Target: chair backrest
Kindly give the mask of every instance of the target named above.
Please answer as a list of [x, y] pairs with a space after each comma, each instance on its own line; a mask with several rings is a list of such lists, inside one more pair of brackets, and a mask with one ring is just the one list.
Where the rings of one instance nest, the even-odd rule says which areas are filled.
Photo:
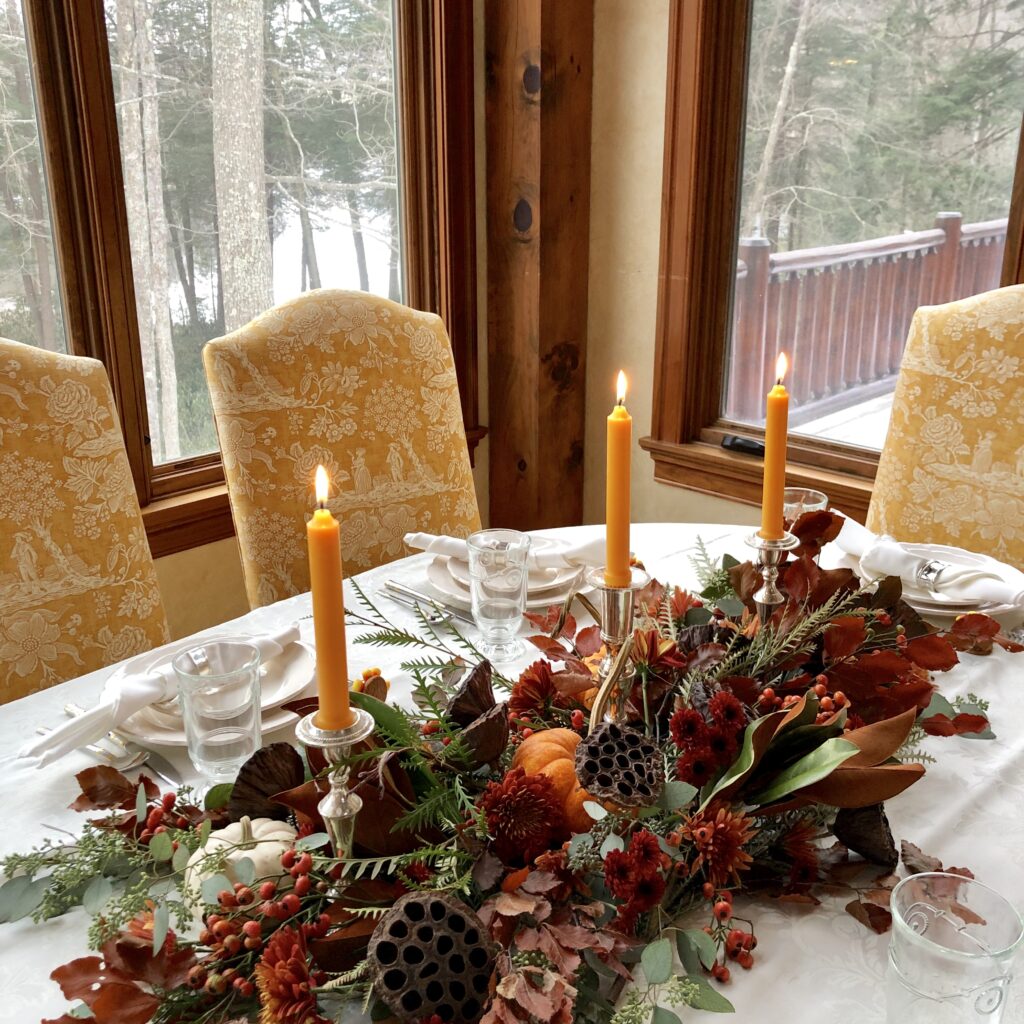
[[3, 703], [146, 650], [169, 640], [160, 591], [104, 366], [95, 360], [47, 352], [0, 338], [0, 699]]
[[1024, 569], [1024, 285], [1016, 285], [942, 305], [918, 308], [912, 323], [894, 397], [892, 416], [868, 513], [868, 527], [906, 541], [944, 543], [989, 554]]
[[450, 343], [440, 317], [360, 292], [316, 289], [268, 311], [243, 328], [205, 345], [203, 353], [250, 604], [258, 607], [309, 588], [305, 522], [314, 504], [313, 482], [316, 465], [325, 464], [332, 482], [331, 511], [341, 520], [343, 555], [347, 572], [364, 570], [405, 555], [403, 534], [416, 529], [465, 536], [480, 524]]

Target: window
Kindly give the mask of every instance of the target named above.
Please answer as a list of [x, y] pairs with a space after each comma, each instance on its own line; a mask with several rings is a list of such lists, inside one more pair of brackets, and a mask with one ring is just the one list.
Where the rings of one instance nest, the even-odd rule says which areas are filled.
[[840, 508], [861, 516], [866, 512], [902, 350], [913, 309], [1021, 280], [1024, 241], [1024, 152], [1020, 144], [1020, 112], [1024, 98], [1024, 13], [986, 0], [925, 0], [911, 7], [896, 0], [851, 5], [825, 0], [742, 0], [725, 6], [709, 0], [683, 0], [671, 9], [661, 268], [652, 436], [643, 440], [660, 480], [756, 503], [760, 498], [761, 460], [721, 447], [728, 434], [761, 440], [764, 397], [778, 350], [792, 356], [790, 481], [823, 488]]
[[[258, 313], [311, 287], [366, 289], [442, 315], [452, 340], [470, 446], [484, 434], [477, 413], [472, 8], [439, 0], [409, 5], [379, 0], [52, 0], [23, 7], [47, 173], [51, 179], [56, 260], [69, 349], [104, 360], [110, 377], [154, 555], [231, 535], [232, 528], [200, 354], [204, 342], [242, 325]], [[0, 293], [18, 279], [5, 270]], [[5, 240], [1, 259], [13, 258]]]

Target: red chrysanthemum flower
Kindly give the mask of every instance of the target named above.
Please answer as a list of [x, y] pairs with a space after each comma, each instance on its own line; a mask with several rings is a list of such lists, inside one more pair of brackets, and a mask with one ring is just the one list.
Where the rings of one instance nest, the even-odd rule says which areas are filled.
[[664, 894], [666, 887], [665, 878], [660, 874], [655, 874], [638, 879], [635, 887], [633, 896], [629, 903], [629, 907], [638, 912], [643, 912], [651, 909], [659, 903]]
[[707, 881], [716, 889], [722, 888], [731, 880], [739, 885], [739, 872], [747, 869], [752, 861], [751, 857], [743, 848], [745, 843], [755, 835], [757, 830], [751, 828], [753, 820], [717, 801], [704, 810], [688, 818], [680, 831], [683, 837], [694, 844], [698, 855], [691, 867], [691, 874], [703, 869]]
[[609, 927], [626, 935], [631, 935], [634, 933], [639, 912], [630, 904], [626, 904], [620, 907], [615, 918], [610, 922]]
[[808, 886], [817, 880], [819, 871], [818, 848], [815, 842], [818, 832], [814, 825], [807, 821], [802, 821], [795, 824], [782, 838], [782, 847], [791, 862], [789, 884], [794, 887]]
[[739, 747], [736, 731], [727, 726], [714, 726], [708, 732], [707, 744], [716, 761], [720, 765], [726, 765], [731, 763], [735, 757]]
[[660, 871], [662, 852], [656, 836], [648, 830], [644, 829], [634, 833], [631, 839], [628, 854], [634, 865], [638, 877], [647, 877]]
[[538, 660], [525, 669], [513, 687], [508, 703], [508, 713], [518, 718], [529, 718], [543, 713], [552, 706], [566, 706], [564, 699], [557, 689], [553, 680], [550, 662], [543, 660]]
[[315, 995], [311, 991], [312, 984], [305, 942], [300, 932], [289, 926], [278, 929], [272, 934], [255, 969], [255, 977], [261, 1005], [260, 1024], [330, 1024], [329, 1020], [319, 1014]]
[[707, 727], [701, 714], [693, 709], [680, 709], [673, 714], [670, 720], [670, 732], [676, 746], [684, 748], [703, 744], [706, 736]]
[[564, 813], [551, 780], [545, 775], [527, 775], [521, 767], [509, 771], [502, 781], [488, 783], [481, 801], [496, 855], [506, 864], [528, 863], [561, 840], [565, 831]]
[[699, 788], [709, 781], [717, 768], [718, 764], [712, 751], [708, 746], [704, 745], [690, 749], [678, 759], [676, 767], [677, 778]]
[[735, 695], [724, 690], [716, 693], [709, 702], [709, 710], [714, 723], [720, 727], [738, 730], [746, 725], [746, 718], [742, 704]]
[[611, 893], [619, 900], [628, 900], [632, 897], [637, 881], [637, 872], [635, 863], [631, 857], [623, 851], [613, 849], [606, 855], [604, 863], [606, 884]]

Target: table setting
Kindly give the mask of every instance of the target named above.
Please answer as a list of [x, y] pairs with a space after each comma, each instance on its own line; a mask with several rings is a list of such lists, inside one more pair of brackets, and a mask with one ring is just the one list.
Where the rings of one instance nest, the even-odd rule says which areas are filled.
[[1024, 574], [982, 554], [882, 537], [785, 486], [787, 400], [782, 369], [769, 397], [761, 528], [630, 521], [630, 426], [623, 379], [609, 420], [606, 523], [529, 533], [491, 528], [464, 538], [407, 534], [408, 557], [348, 578], [322, 466], [307, 531], [312, 591], [6, 706], [0, 841], [0, 1020], [23, 1021], [332, 1021], [603, 1021], [666, 1024], [734, 1010], [740, 1020], [1024, 1021], [1012, 960], [1024, 940], [1024, 879], [1015, 868], [1024, 777], [1021, 671]]

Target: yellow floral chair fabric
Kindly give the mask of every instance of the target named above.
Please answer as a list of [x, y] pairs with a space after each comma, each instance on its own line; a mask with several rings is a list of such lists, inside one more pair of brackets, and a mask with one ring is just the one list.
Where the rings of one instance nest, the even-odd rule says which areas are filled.
[[1024, 285], [1017, 285], [938, 306], [918, 308], [912, 323], [896, 389], [890, 426], [880, 463], [868, 515], [868, 527], [906, 541], [945, 543], [990, 555], [1024, 569]]
[[106, 373], [98, 361], [42, 351], [0, 338], [0, 704], [160, 645], [169, 639], [163, 605]]
[[305, 523], [314, 504], [313, 479], [317, 463], [326, 465], [332, 484], [331, 510], [341, 521], [343, 555], [347, 571], [362, 571], [405, 555], [403, 535], [413, 529], [464, 536], [480, 526], [450, 342], [440, 317], [359, 292], [317, 289], [266, 312], [246, 326], [205, 346], [203, 353], [250, 603], [254, 608], [309, 589]]

